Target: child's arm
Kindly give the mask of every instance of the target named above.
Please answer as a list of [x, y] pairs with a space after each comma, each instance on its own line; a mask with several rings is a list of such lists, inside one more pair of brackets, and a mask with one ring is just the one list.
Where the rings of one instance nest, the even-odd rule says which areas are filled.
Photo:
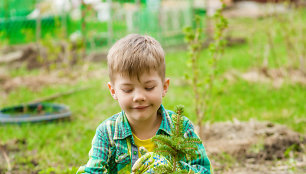
[[94, 137], [92, 141], [92, 145], [91, 149], [89, 153], [89, 160], [85, 166], [81, 166], [78, 171], [77, 174], [81, 174], [102, 173], [109, 173], [108, 168], [108, 163], [110, 158], [109, 153], [110, 151], [111, 153], [110, 146], [109, 133], [105, 125], [100, 125], [97, 129]]
[[[196, 173], [203, 173], [208, 174], [212, 173], [212, 171], [209, 159], [208, 158], [204, 147], [203, 144], [199, 144], [198, 147], [197, 154], [197, 158], [191, 161], [180, 161], [184, 169], [191, 170], [195, 172]], [[197, 134], [194, 132], [194, 128], [191, 122], [188, 118], [184, 117], [184, 123], [185, 121], [184, 128], [184, 137], [192, 137], [199, 138]]]

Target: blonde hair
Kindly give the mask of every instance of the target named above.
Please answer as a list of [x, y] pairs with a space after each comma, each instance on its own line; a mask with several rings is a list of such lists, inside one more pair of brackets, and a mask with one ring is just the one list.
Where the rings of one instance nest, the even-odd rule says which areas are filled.
[[114, 77], [116, 73], [123, 75], [127, 75], [131, 78], [136, 77], [139, 79], [140, 75], [145, 72], [149, 72], [153, 70], [157, 71], [163, 81], [165, 78], [165, 64], [164, 51], [159, 42], [153, 38], [149, 36], [145, 35], [134, 34], [130, 34], [119, 40], [113, 45], [109, 51], [107, 56], [109, 77], [112, 83], [115, 80]]

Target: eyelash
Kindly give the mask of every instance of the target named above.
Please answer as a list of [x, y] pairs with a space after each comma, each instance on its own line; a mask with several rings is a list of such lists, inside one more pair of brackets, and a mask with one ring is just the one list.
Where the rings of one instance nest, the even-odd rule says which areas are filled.
[[128, 93], [132, 92], [132, 90], [122, 90], [123, 92]]
[[152, 87], [148, 88], [144, 88], [148, 91], [150, 91], [154, 89], [156, 87]]
[[[145, 88], [145, 90], [150, 91], [154, 89], [156, 87], [154, 86], [155, 87]], [[123, 92], [128, 93], [132, 92], [134, 90], [130, 89], [132, 90], [124, 90], [122, 89]]]

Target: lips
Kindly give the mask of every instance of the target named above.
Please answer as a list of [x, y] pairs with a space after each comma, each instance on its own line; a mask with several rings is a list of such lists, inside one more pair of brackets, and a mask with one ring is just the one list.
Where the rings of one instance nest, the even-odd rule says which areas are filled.
[[139, 110], [147, 108], [149, 106], [137, 106], [133, 108], [135, 109], [139, 109]]

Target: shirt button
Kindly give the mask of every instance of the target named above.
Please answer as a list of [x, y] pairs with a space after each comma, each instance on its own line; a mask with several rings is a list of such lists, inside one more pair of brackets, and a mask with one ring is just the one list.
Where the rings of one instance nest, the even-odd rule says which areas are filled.
[[137, 151], [132, 152], [135, 154], [133, 155], [137, 155]]

